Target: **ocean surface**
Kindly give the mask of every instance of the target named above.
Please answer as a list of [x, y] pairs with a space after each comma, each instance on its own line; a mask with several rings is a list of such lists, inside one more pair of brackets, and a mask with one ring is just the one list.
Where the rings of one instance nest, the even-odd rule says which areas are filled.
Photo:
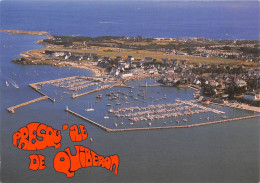
[[[99, 103], [95, 103], [95, 93], [75, 99], [63, 93], [62, 89], [47, 86], [42, 90], [52, 97], [56, 97], [56, 104], [47, 99], [15, 110], [15, 114], [8, 113], [6, 108], [41, 96], [27, 85], [31, 83], [77, 75], [92, 76], [92, 71], [75, 68], [59, 68], [48, 66], [42, 66], [19, 65], [11, 63], [13, 59], [20, 57], [20, 53], [33, 49], [43, 48], [35, 42], [45, 38], [41, 36], [19, 35], [12, 35], [0, 32], [0, 39], [0, 82], [1, 158], [1, 182], [126, 182], [182, 182], [245, 183], [254, 183], [259, 182], [259, 120], [256, 118], [220, 124], [182, 129], [174, 129], [143, 131], [117, 132], [109, 133], [74, 116], [63, 111], [67, 105], [73, 110], [111, 128], [115, 128], [114, 121], [121, 123], [112, 117], [106, 121], [102, 117], [106, 115], [108, 99], [104, 97]], [[241, 39], [258, 39], [259, 27], [258, 2], [207, 3], [198, 2], [187, 3], [171, 2], [159, 3], [99, 2], [31, 2], [0, 1], [1, 29], [13, 29], [45, 31], [58, 35], [73, 35], [96, 36], [110, 35], [160, 37], [202, 36], [210, 38]], [[62, 145], [60, 149], [48, 148], [38, 151], [26, 151], [19, 149], [12, 145], [12, 136], [17, 130], [31, 122], [41, 122], [61, 131], [63, 125], [84, 124], [90, 137], [85, 141], [80, 143], [72, 143], [69, 138], [68, 131], [62, 131]], [[65, 174], [56, 172], [53, 167], [53, 160], [56, 153], [74, 145], [82, 145], [91, 149], [103, 156], [117, 154], [120, 160], [118, 177], [104, 168], [83, 168], [77, 171], [73, 178], [66, 178]], [[177, 98], [184, 100], [192, 100], [194, 90], [188, 89], [166, 88], [155, 87], [147, 90], [147, 95], [152, 95], [156, 98], [162, 98], [165, 94], [168, 98], [164, 100], [150, 100], [145, 104], [140, 101], [131, 101], [131, 105], [144, 105], [172, 102]], [[39, 171], [28, 170], [30, 160], [28, 156], [34, 153], [43, 154], [46, 158], [46, 169]], [[233, 117], [253, 115], [252, 112], [217, 106], [209, 106], [226, 112], [226, 116]], [[139, 90], [138, 85], [145, 84], [145, 80], [130, 81], [128, 84], [136, 86], [135, 96]], [[202, 115], [189, 119], [189, 123], [196, 123], [200, 116], [205, 121], [206, 116]], [[89, 114], [84, 110], [91, 103], [96, 110]], [[129, 88], [112, 88], [115, 92], [119, 91], [129, 93]], [[147, 122], [141, 122], [134, 127], [147, 127]], [[160, 127], [165, 120], [152, 123]], [[12, 83], [16, 83], [20, 88], [13, 88]], [[11, 84], [8, 88], [5, 84], [6, 80]], [[103, 97], [108, 92], [103, 91]], [[93, 143], [88, 140], [93, 137]], [[126, 122], [123, 127], [128, 127]], [[214, 116], [210, 116], [213, 120]]]
[[19, 29], [24, 30], [47, 31], [53, 35], [71, 35], [94, 36], [136, 36], [138, 35], [148, 37], [188, 37], [199, 36], [209, 38], [232, 39], [259, 39], [259, 2], [255, 1], [247, 2], [155, 2], [120, 2], [112, 1], [100, 2], [94, 1], [90, 2], [80, 1], [4, 1], [0, 1], [1, 29]]

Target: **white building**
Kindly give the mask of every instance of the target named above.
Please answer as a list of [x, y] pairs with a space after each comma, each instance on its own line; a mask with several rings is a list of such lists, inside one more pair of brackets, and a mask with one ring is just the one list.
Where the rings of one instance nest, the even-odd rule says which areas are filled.
[[133, 73], [123, 73], [119, 75], [119, 77], [125, 79], [123, 78], [128, 78], [133, 76]]
[[244, 99], [249, 100], [255, 100], [260, 99], [260, 93], [251, 92], [249, 93], [245, 93], [245, 95], [243, 97]]

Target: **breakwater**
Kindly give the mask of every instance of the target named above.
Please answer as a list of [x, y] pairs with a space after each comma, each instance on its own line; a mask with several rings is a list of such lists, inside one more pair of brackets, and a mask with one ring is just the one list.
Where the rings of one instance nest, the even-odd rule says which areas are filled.
[[43, 96], [38, 98], [22, 103], [8, 108], [7, 107], [7, 111], [11, 113], [15, 113], [15, 109], [18, 108], [28, 105], [32, 103], [33, 103], [43, 100], [48, 99], [48, 96]]
[[153, 127], [135, 128], [116, 129], [112, 129], [104, 126], [100, 124], [99, 123], [89, 119], [67, 108], [64, 110], [89, 122], [99, 127], [108, 132], [119, 132], [128, 131], [145, 130], [149, 130], [166, 129], [180, 128], [184, 128], [197, 127], [202, 126], [215, 124], [228, 122], [241, 120], [253, 118], [260, 117], [260, 115], [247, 116], [243, 117], [234, 118], [221, 120], [217, 121], [208, 122], [195, 124], [186, 125], [176, 126], [169, 126]]
[[115, 86], [116, 84], [112, 85], [108, 85], [101, 88], [100, 88], [86, 92], [79, 94], [73, 94], [72, 97], [73, 99], [81, 96], [96, 92], [101, 91], [107, 89], [109, 89]]

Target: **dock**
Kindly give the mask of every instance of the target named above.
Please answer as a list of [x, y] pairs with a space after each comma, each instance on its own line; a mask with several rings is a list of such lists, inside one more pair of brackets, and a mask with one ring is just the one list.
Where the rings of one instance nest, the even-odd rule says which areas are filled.
[[122, 84], [118, 84], [115, 86], [119, 87], [128, 88], [134, 88], [134, 86], [132, 86], [121, 83]]
[[81, 96], [96, 92], [101, 91], [107, 89], [109, 89], [115, 86], [116, 84], [112, 85], [111, 85], [100, 88], [86, 92], [79, 94], [72, 95], [72, 97], [73, 99], [78, 97], [82, 97]]
[[7, 107], [7, 111], [11, 113], [15, 113], [15, 109], [18, 108], [28, 105], [32, 103], [33, 103], [43, 100], [48, 99], [48, 96], [43, 96], [38, 98], [22, 103], [8, 108]]
[[208, 122], [195, 124], [186, 125], [176, 126], [169, 126], [153, 127], [135, 128], [116, 129], [112, 129], [104, 126], [100, 124], [99, 123], [89, 119], [67, 108], [64, 110], [89, 122], [99, 127], [108, 132], [118, 132], [129, 131], [146, 130], [150, 130], [167, 129], [180, 128], [184, 128], [197, 127], [202, 126], [215, 124], [228, 122], [241, 120], [253, 118], [260, 117], [260, 115], [247, 116], [243, 117], [234, 118], [221, 120], [217, 121]]
[[69, 77], [57, 79], [51, 80], [40, 82], [29, 84], [34, 86], [48, 84], [61, 81], [67, 80], [74, 79], [80, 76], [71, 76], [73, 77]]
[[41, 91], [40, 91], [38, 87], [33, 85], [29, 84], [29, 86], [42, 95], [44, 96], [42, 97], [47, 97], [47, 99], [48, 99], [55, 103], [55, 99], [53, 99], [51, 98]]

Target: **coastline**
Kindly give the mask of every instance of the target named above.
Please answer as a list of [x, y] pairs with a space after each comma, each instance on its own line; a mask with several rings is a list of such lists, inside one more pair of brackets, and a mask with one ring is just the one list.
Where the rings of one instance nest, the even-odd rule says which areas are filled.
[[[91, 76], [95, 76], [99, 77], [104, 75], [104, 70], [100, 68], [98, 68], [92, 65], [88, 64], [82, 65], [74, 63], [69, 63], [71, 64], [67, 66], [59, 65], [59, 67], [71, 67], [84, 69], [89, 70], [93, 72], [93, 75]], [[19, 34], [34, 35], [43, 36], [48, 36], [48, 39], [49, 38], [51, 38], [50, 34], [49, 36], [46, 34], [48, 34], [48, 32], [42, 31], [30, 31], [12, 30], [0, 30], [1, 32], [5, 32], [11, 34]], [[31, 57], [36, 53], [32, 53], [32, 52], [38, 50], [42, 50], [40, 49], [32, 49], [34, 50], [29, 50], [25, 52], [18, 54], [25, 58], [27, 58]], [[47, 48], [48, 46], [49, 45], [42, 44], [43, 40], [39, 40], [35, 43], [40, 44], [46, 46], [43, 48]], [[46, 65], [55, 66], [54, 64], [44, 64]], [[38, 65], [37, 63], [33, 64], [32, 62], [30, 65]], [[16, 59], [11, 62], [17, 63], [15, 61]], [[37, 56], [39, 56], [38, 54]], [[21, 64], [20, 62], [19, 64]], [[25, 65], [27, 65], [26, 63]]]

